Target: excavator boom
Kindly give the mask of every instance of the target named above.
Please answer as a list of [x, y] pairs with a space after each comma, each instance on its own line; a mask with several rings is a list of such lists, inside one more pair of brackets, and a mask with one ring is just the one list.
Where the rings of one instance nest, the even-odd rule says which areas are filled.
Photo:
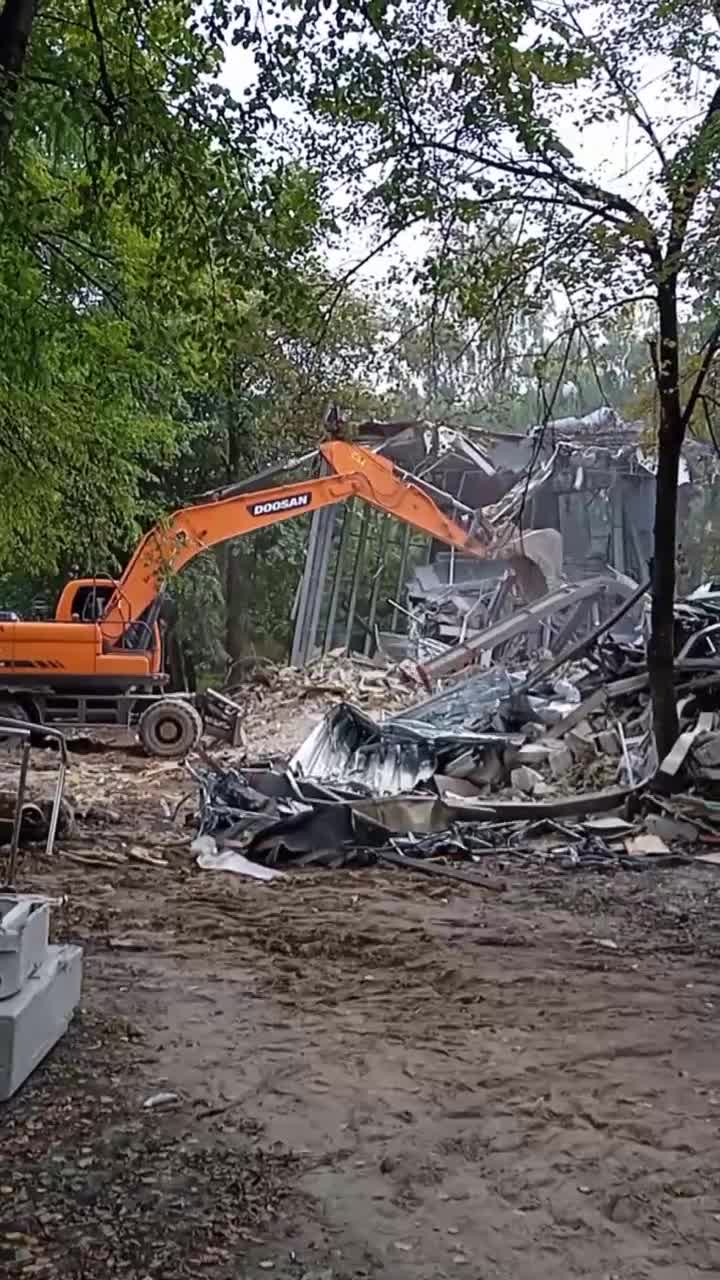
[[446, 515], [429, 494], [412, 481], [401, 476], [390, 461], [360, 446], [337, 440], [321, 445], [320, 452], [331, 473], [314, 479], [253, 491], [245, 491], [183, 508], [159, 523], [145, 535], [128, 564], [105, 611], [102, 626], [104, 638], [120, 640], [124, 631], [143, 616], [165, 583], [199, 553], [227, 539], [356, 497], [449, 545], [479, 555], [486, 554], [486, 546], [473, 527], [472, 514], [454, 505], [458, 516]]

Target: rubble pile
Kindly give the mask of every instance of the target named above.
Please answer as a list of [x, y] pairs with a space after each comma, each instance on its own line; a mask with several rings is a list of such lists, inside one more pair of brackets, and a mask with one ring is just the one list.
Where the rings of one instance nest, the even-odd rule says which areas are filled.
[[317, 658], [303, 669], [266, 663], [258, 668], [250, 685], [236, 686], [225, 691], [235, 697], [250, 697], [256, 705], [266, 708], [275, 705], [297, 704], [309, 701], [316, 702], [343, 696], [362, 706], [392, 707], [406, 703], [409, 692], [420, 683], [411, 663], [378, 666], [375, 661], [357, 654], [349, 655], [340, 650]]
[[527, 668], [469, 665], [430, 697], [418, 697], [418, 670], [409, 659], [389, 670], [331, 655], [301, 673], [286, 668], [273, 673], [274, 687], [255, 693], [254, 715], [325, 702], [324, 711], [286, 763], [248, 764], [250, 733], [242, 760], [204, 758], [190, 766], [201, 793], [195, 849], [200, 865], [271, 878], [290, 865], [364, 865], [378, 861], [489, 885], [478, 864], [544, 866], [554, 870], [611, 870], [680, 863], [691, 858], [720, 862], [720, 683], [720, 665], [704, 607], [684, 603], [679, 614], [686, 621], [677, 673], [682, 734], [671, 754], [658, 762], [653, 744], [643, 626], [618, 630], [618, 616], [632, 607], [641, 593], [637, 590], [591, 635]]
[[313, 721], [338, 700], [346, 700], [363, 709], [390, 711], [398, 709], [417, 699], [422, 682], [416, 664], [411, 660], [382, 664], [359, 655], [348, 656], [342, 651], [335, 651], [318, 658], [303, 669], [264, 663], [256, 667], [247, 683], [229, 687], [223, 691], [242, 707], [244, 736], [250, 750], [273, 756], [287, 756], [298, 742], [298, 724], [309, 718]]
[[[299, 664], [339, 635], [373, 644], [380, 658], [347, 658], [337, 649], [302, 669], [266, 667], [234, 695], [243, 706], [243, 752], [192, 765], [200, 791], [197, 856], [209, 867], [215, 858], [246, 859], [275, 873], [281, 865], [402, 859], [416, 867], [508, 859], [557, 867], [613, 867], [714, 852], [715, 804], [720, 804], [720, 756], [714, 757], [720, 699], [720, 593], [697, 591], [676, 606], [677, 695], [682, 735], [665, 761], [657, 759], [652, 733], [646, 651], [649, 629], [648, 567], [654, 506], [655, 462], [644, 446], [642, 423], [625, 423], [608, 407], [580, 419], [565, 419], [515, 436], [486, 432], [465, 433], [430, 423], [364, 423], [360, 435], [399, 467], [472, 511], [492, 541], [492, 555], [484, 558], [431, 547], [420, 557], [411, 553], [411, 536], [403, 539], [387, 632], [378, 628], [379, 577], [360, 627], [355, 626], [367, 525], [355, 531], [354, 553], [343, 556], [346, 529], [336, 531], [334, 555], [324, 523], [310, 539], [302, 589], [317, 607], [298, 610], [292, 650]], [[710, 488], [718, 472], [715, 452], [690, 447], [681, 473], [682, 518], [690, 529], [701, 487]], [[335, 605], [348, 599], [348, 616], [339, 618]]]

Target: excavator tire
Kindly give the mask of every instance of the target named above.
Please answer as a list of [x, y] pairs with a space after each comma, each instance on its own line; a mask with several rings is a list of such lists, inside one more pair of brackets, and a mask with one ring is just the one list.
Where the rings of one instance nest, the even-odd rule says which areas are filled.
[[203, 731], [203, 721], [196, 709], [189, 702], [168, 697], [153, 704], [141, 715], [138, 726], [138, 731], [142, 745], [148, 754], [168, 759], [184, 757], [197, 746]]
[[[13, 700], [0, 698], [0, 718], [17, 720], [21, 725], [32, 725], [32, 719], [22, 704]], [[0, 752], [5, 753], [18, 751], [22, 744], [22, 739], [6, 732], [0, 728]]]

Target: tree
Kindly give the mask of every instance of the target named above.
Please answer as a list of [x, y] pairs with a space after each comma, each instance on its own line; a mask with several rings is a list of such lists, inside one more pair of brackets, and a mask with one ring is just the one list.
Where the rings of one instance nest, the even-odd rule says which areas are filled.
[[[406, 298], [387, 316], [387, 397], [401, 418], [417, 416], [494, 431], [517, 431], [542, 422], [548, 408], [545, 388], [552, 388], [552, 417], [582, 416], [607, 403], [632, 420], [652, 414], [653, 400], [650, 384], [652, 368], [644, 335], [649, 319], [637, 305], [570, 333], [561, 345], [555, 338], [565, 318], [549, 304], [544, 312], [526, 309], [515, 299], [507, 315], [494, 314], [490, 323], [478, 325], [466, 309], [464, 299], [446, 281], [441, 296]], [[455, 258], [453, 274], [463, 276], [464, 257]]]
[[312, 178], [289, 165], [264, 163], [254, 147], [253, 128], [219, 82], [227, 14], [219, 2], [203, 6], [202, 15], [192, 3], [95, 0], [58, 0], [50, 6], [6, 0], [0, 6], [0, 327], [4, 341], [0, 376], [0, 476], [4, 498], [0, 521], [0, 567], [60, 573], [75, 561], [96, 570], [115, 568], [154, 511], [152, 477], [194, 432], [190, 398], [212, 385], [234, 345], [256, 294], [273, 301], [287, 297], [287, 279], [304, 259], [320, 228], [319, 205]]
[[[720, 347], [717, 256], [720, 227], [720, 40], [716, 0], [618, 0], [614, 5], [550, 0], [531, 7], [523, 0], [336, 0], [298, 0], [264, 9], [262, 29], [248, 8], [236, 37], [256, 51], [258, 111], [282, 99], [300, 103], [308, 118], [303, 154], [348, 194], [348, 217], [371, 221], [385, 250], [410, 230], [434, 230], [434, 269], [441, 272], [451, 231], [492, 219], [516, 229], [513, 252], [492, 256], [487, 245], [474, 300], [475, 313], [497, 305], [498, 291], [521, 288], [533, 298], [563, 298], [569, 317], [558, 343], [586, 328], [595, 319], [641, 299], [651, 305], [654, 321], [651, 355], [658, 408], [657, 437], [658, 460], [649, 660], [656, 740], [661, 756], [673, 745], [678, 729], [673, 686], [675, 557], [678, 467], [683, 440]], [[620, 149], [626, 132], [634, 146], [621, 175], [604, 176], [590, 155], [601, 128]], [[681, 319], [701, 296], [708, 323], [697, 351], [683, 351]], [[649, 67], [661, 71], [669, 91], [652, 101], [644, 87]]]
[[[319, 427], [330, 401], [367, 415], [378, 407], [372, 392], [378, 322], [372, 305], [360, 294], [342, 293], [329, 318], [322, 313], [323, 300], [336, 290], [336, 281], [310, 257], [294, 281], [288, 272], [282, 307], [257, 295], [237, 331], [235, 348], [217, 375], [212, 392], [193, 397], [196, 431], [161, 480], [162, 503], [167, 509], [180, 504], [190, 495], [229, 485], [268, 468], [282, 465], [318, 446]], [[172, 585], [179, 602], [179, 627], [198, 664], [215, 672], [225, 664], [231, 668], [256, 648], [278, 658], [286, 655], [292, 599], [304, 564], [307, 524], [300, 518], [223, 543], [214, 556], [205, 556]], [[267, 483], [282, 483], [286, 475]]]

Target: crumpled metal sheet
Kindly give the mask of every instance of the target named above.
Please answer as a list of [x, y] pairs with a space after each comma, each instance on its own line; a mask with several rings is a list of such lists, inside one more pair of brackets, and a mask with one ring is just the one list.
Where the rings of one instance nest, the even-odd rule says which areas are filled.
[[285, 861], [303, 861], [297, 855], [310, 854], [313, 859], [324, 852], [337, 853], [346, 848], [358, 848], [381, 847], [387, 843], [390, 834], [373, 814], [365, 814], [349, 803], [324, 806], [285, 818], [281, 818], [269, 828], [256, 834], [247, 847], [248, 856], [269, 865]]
[[440, 734], [460, 733], [477, 737], [477, 732], [483, 729], [489, 729], [505, 701], [511, 698], [514, 686], [521, 683], [521, 678], [511, 676], [501, 667], [496, 666], [491, 669], [479, 671], [426, 701], [394, 715], [389, 723], [400, 726], [411, 726], [418, 731], [423, 731], [433, 738]]
[[[541, 819], [574, 817], [617, 810], [629, 797], [640, 794], [641, 788], [620, 788], [581, 796], [555, 797], [544, 802], [476, 800], [473, 795], [461, 796], [448, 787], [443, 796], [423, 794], [337, 799], [330, 790], [305, 804], [290, 798], [296, 791], [304, 797], [307, 784], [286, 775], [284, 793], [282, 776], [269, 771], [253, 770], [255, 786], [235, 770], [209, 766], [202, 771], [193, 769], [201, 788], [200, 828], [206, 833], [195, 838], [194, 849], [212, 854], [199, 865], [257, 875], [244, 857], [266, 865], [368, 865], [393, 849], [405, 855], [482, 857], [496, 853], [527, 854], [527, 838]], [[558, 832], [568, 838], [561, 853], [565, 863], [574, 865], [582, 853], [582, 865], [591, 866], [604, 858], [597, 835], [563, 830]], [[468, 878], [465, 873], [446, 871], [451, 878]], [[244, 855], [240, 860], [231, 856], [236, 850]]]
[[630, 797], [642, 794], [645, 783], [632, 788], [626, 787], [609, 788], [601, 791], [551, 797], [545, 800], [495, 800], [485, 796], [479, 803], [456, 796], [452, 802], [420, 796], [403, 796], [374, 801], [359, 801], [353, 805], [353, 809], [394, 832], [442, 832], [448, 830], [457, 821], [469, 822], [474, 820], [499, 822], [571, 817], [613, 812], [621, 808]]
[[513, 682], [504, 670], [496, 669], [490, 672], [481, 672], [462, 684], [384, 722], [377, 723], [351, 704], [343, 703], [329, 711], [290, 760], [289, 773], [299, 778], [353, 787], [369, 795], [379, 797], [408, 793], [430, 780], [439, 768], [449, 765], [454, 758], [470, 748], [477, 748], [478, 756], [488, 749], [522, 744], [523, 737], [492, 729], [504, 702], [509, 703]]
[[332, 709], [315, 728], [292, 758], [288, 767], [290, 772], [302, 778], [357, 785], [371, 795], [390, 795], [413, 790], [418, 784], [431, 778], [436, 766], [436, 753], [424, 737], [411, 733], [389, 733], [358, 709], [345, 702]]
[[251, 786], [238, 770], [232, 768], [188, 766], [188, 770], [197, 782], [200, 793], [200, 817], [198, 836], [214, 836], [223, 841], [241, 835], [249, 839], [252, 834], [275, 824], [280, 816], [286, 816], [303, 811], [310, 812], [310, 807], [298, 799], [278, 799]]
[[552, 478], [560, 451], [556, 448], [548, 459], [542, 465], [534, 467], [530, 477], [522, 476], [504, 496], [495, 504], [485, 507], [483, 514], [485, 518], [494, 528], [499, 529], [505, 526], [510, 527], [514, 524], [529, 498], [533, 496]]

